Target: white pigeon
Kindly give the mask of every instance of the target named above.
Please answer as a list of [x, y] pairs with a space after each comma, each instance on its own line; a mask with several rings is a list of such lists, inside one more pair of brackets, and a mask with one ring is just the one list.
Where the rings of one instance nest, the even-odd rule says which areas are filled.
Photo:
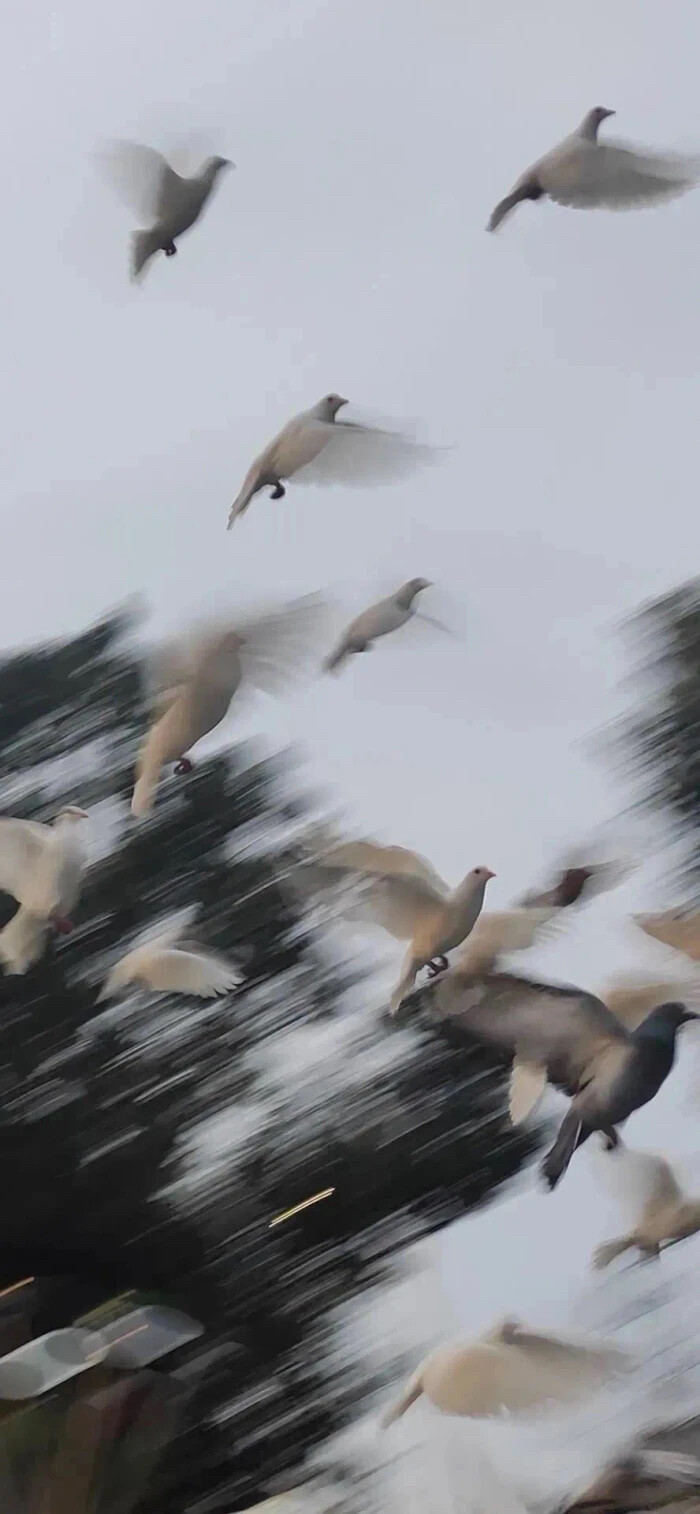
[[162, 649], [151, 668], [156, 718], [143, 743], [137, 759], [137, 778], [131, 802], [132, 814], [141, 817], [151, 812], [161, 769], [166, 762], [181, 759], [175, 771], [190, 772], [193, 764], [184, 755], [226, 717], [231, 702], [242, 681], [271, 693], [277, 692], [304, 662], [313, 657], [324, 631], [326, 607], [321, 597], [312, 595], [247, 620], [213, 621]]
[[300, 473], [300, 481], [314, 485], [370, 486], [403, 478], [416, 467], [434, 459], [436, 450], [399, 433], [354, 423], [336, 421], [337, 412], [349, 401], [332, 392], [291, 419], [253, 462], [230, 509], [227, 530], [245, 512], [254, 496], [266, 486], [272, 489], [271, 499], [281, 499], [285, 494], [284, 482]]
[[139, 984], [157, 993], [178, 993], [211, 999], [240, 985], [243, 977], [234, 966], [218, 955], [203, 950], [175, 945], [181, 939], [182, 925], [177, 924], [133, 949], [118, 961], [108, 974], [99, 996], [100, 1001], [111, 997], [130, 984]]
[[574, 1402], [606, 1386], [613, 1376], [631, 1366], [631, 1358], [613, 1346], [591, 1347], [532, 1332], [513, 1320], [507, 1320], [468, 1346], [445, 1345], [431, 1352], [419, 1366], [396, 1403], [381, 1418], [384, 1429], [395, 1421], [422, 1395], [445, 1414], [480, 1418]]
[[21, 907], [0, 933], [0, 960], [9, 974], [23, 975], [41, 955], [51, 926], [65, 934], [73, 928], [68, 915], [78, 900], [86, 856], [84, 841], [79, 828], [88, 817], [86, 811], [69, 805], [59, 812], [51, 824], [9, 818], [0, 820], [0, 889], [16, 899]]
[[[372, 605], [353, 620], [343, 633], [334, 649], [323, 662], [324, 671], [338, 671], [352, 655], [368, 650], [378, 638], [399, 629], [418, 613], [415, 604], [416, 597], [426, 589], [432, 587], [431, 582], [423, 578], [415, 578], [406, 582], [392, 595]], [[421, 617], [431, 621], [432, 617]]]
[[161, 250], [169, 257], [177, 253], [175, 240], [194, 225], [199, 218], [223, 169], [235, 166], [226, 158], [214, 156], [207, 159], [198, 173], [190, 177], [183, 177], [154, 149], [131, 142], [116, 142], [101, 155], [103, 168], [107, 171], [113, 185], [132, 208], [151, 223], [147, 229], [136, 231], [132, 237], [132, 277], [138, 278], [152, 257]]
[[445, 954], [461, 943], [473, 928], [482, 908], [486, 884], [496, 875], [483, 865], [473, 868], [455, 889], [451, 890], [424, 858], [408, 849], [384, 846], [369, 840], [336, 844], [314, 858], [314, 867], [336, 872], [341, 880], [364, 882], [367, 886], [362, 899], [351, 906], [352, 912], [380, 926], [397, 939], [411, 942], [403, 964], [400, 979], [390, 1001], [391, 1014], [395, 1015], [422, 967], [442, 961], [446, 967]]
[[599, 142], [598, 129], [605, 119], [615, 114], [613, 110], [598, 106], [587, 112], [577, 129], [522, 174], [509, 194], [496, 205], [486, 228], [493, 233], [521, 201], [547, 198], [570, 208], [606, 208], [612, 210], [646, 206], [677, 196], [694, 186], [700, 176], [700, 158], [696, 155], [664, 154], [642, 148], [637, 149], [612, 142]]
[[593, 1256], [593, 1266], [600, 1270], [626, 1251], [636, 1249], [644, 1256], [658, 1256], [663, 1243], [671, 1244], [696, 1233], [700, 1228], [700, 1200], [691, 1198], [684, 1193], [668, 1160], [658, 1152], [630, 1149], [620, 1140], [616, 1147], [596, 1154], [596, 1167], [616, 1193], [627, 1205], [632, 1197], [636, 1212], [633, 1224], [627, 1232], [598, 1247]]

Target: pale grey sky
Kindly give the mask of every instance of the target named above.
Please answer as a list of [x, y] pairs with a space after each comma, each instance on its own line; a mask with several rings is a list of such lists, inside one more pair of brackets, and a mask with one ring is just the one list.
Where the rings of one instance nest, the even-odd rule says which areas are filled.
[[[695, 0], [593, 0], [566, 6], [559, 0], [205, 0], [199, 3], [37, 4], [6, 14], [0, 70], [6, 161], [2, 244], [5, 553], [0, 645], [78, 628], [135, 589], [147, 591], [159, 625], [207, 599], [292, 595], [327, 586], [354, 612], [392, 584], [418, 573], [436, 581], [424, 608], [440, 615], [442, 593], [463, 633], [455, 642], [414, 631], [280, 708], [259, 700], [251, 728], [307, 743], [310, 765], [362, 827], [425, 852], [451, 880], [483, 861], [499, 873], [488, 902], [499, 904], [533, 881], [556, 849], [617, 808], [610, 778], [578, 741], [617, 710], [621, 651], [610, 634], [618, 617], [695, 570], [700, 193], [655, 210], [617, 215], [525, 205], [497, 238], [483, 231], [489, 211], [520, 171], [598, 103], [616, 108], [615, 134], [657, 146], [700, 146], [697, 83], [700, 17]], [[348, 395], [361, 411], [418, 419], [427, 438], [453, 446], [443, 465], [409, 483], [372, 492], [291, 488], [282, 503], [260, 497], [228, 536], [226, 513], [251, 457], [287, 417], [332, 388]], [[133, 137], [164, 148], [191, 132], [238, 164], [175, 259], [154, 261], [141, 288], [126, 277], [131, 219], [98, 178], [90, 157], [105, 137]], [[653, 960], [623, 921], [648, 896], [637, 879], [613, 901], [599, 903], [551, 958], [560, 974], [597, 987], [611, 967]], [[575, 1203], [575, 1170], [547, 1210]]]

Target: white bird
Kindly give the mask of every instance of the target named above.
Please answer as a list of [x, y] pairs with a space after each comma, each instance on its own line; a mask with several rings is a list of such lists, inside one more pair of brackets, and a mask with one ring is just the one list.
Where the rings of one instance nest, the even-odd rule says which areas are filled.
[[132, 208], [151, 223], [147, 229], [136, 231], [132, 237], [132, 277], [138, 278], [152, 257], [161, 249], [169, 258], [177, 253], [175, 240], [194, 225], [199, 218], [223, 169], [236, 166], [226, 158], [214, 156], [207, 159], [198, 173], [191, 177], [183, 177], [154, 149], [131, 142], [116, 142], [101, 155], [102, 163], [116, 189]]
[[410, 619], [416, 616], [433, 624], [441, 624], [416, 609], [415, 602], [417, 595], [432, 586], [431, 582], [423, 578], [415, 578], [406, 582], [392, 595], [370, 606], [353, 620], [345, 630], [331, 653], [323, 662], [324, 671], [338, 671], [352, 655], [366, 651], [372, 646], [375, 640], [400, 628]]
[[688, 958], [693, 962], [700, 962], [700, 912], [678, 908], [654, 914], [638, 914], [633, 917], [635, 923], [649, 936], [666, 946]]
[[634, 1222], [629, 1231], [599, 1246], [594, 1253], [593, 1266], [602, 1269], [627, 1250], [636, 1249], [645, 1257], [658, 1256], [663, 1243], [671, 1244], [696, 1233], [700, 1228], [700, 1200], [691, 1198], [684, 1193], [668, 1160], [660, 1154], [652, 1151], [631, 1149], [620, 1142], [615, 1148], [596, 1154], [596, 1166], [627, 1204], [632, 1197], [636, 1212]]
[[50, 927], [66, 933], [72, 929], [69, 913], [78, 900], [86, 856], [83, 838], [79, 833], [80, 823], [89, 818], [85, 810], [69, 805], [59, 812], [51, 824], [9, 818], [0, 820], [0, 889], [16, 899], [21, 907], [0, 933], [0, 960], [9, 974], [22, 975], [41, 956]]
[[190, 772], [193, 764], [184, 755], [203, 737], [225, 719], [233, 697], [243, 681], [268, 692], [276, 693], [315, 652], [324, 630], [326, 606], [318, 596], [309, 596], [247, 620], [213, 621], [162, 649], [151, 670], [156, 718], [146, 737], [137, 758], [137, 778], [131, 804], [132, 813], [141, 818], [152, 809], [161, 768], [165, 763], [180, 758], [175, 772]]
[[625, 1353], [611, 1346], [590, 1347], [531, 1332], [516, 1321], [507, 1320], [469, 1346], [443, 1345], [429, 1354], [414, 1373], [397, 1402], [386, 1412], [381, 1421], [383, 1428], [398, 1420], [422, 1394], [437, 1408], [447, 1414], [479, 1418], [576, 1402], [606, 1385], [614, 1375], [632, 1365]]
[[384, 846], [369, 840], [334, 844], [313, 858], [314, 867], [336, 872], [341, 880], [363, 882], [366, 886], [363, 897], [351, 906], [352, 912], [380, 926], [394, 937], [411, 943], [403, 963], [400, 980], [390, 1000], [390, 1012], [395, 1015], [422, 967], [442, 961], [446, 967], [445, 954], [461, 943], [472, 929], [482, 908], [486, 885], [495, 875], [488, 867], [474, 867], [453, 891], [424, 858], [408, 849]]
[[403, 478], [416, 467], [434, 459], [436, 450], [399, 433], [354, 423], [336, 421], [337, 412], [349, 401], [331, 392], [307, 410], [293, 417], [252, 463], [229, 513], [228, 530], [248, 507], [255, 494], [265, 487], [272, 488], [271, 499], [281, 499], [286, 494], [283, 482], [300, 473], [302, 482], [313, 485], [370, 486]]
[[98, 997], [102, 1000], [111, 997], [130, 984], [139, 984], [157, 993], [178, 993], [207, 998], [212, 998], [230, 991], [241, 983], [242, 977], [238, 969], [218, 955], [196, 948], [190, 949], [176, 943], [181, 939], [182, 925], [177, 924], [129, 952], [116, 963], [109, 973]]
[[611, 210], [646, 206], [677, 196], [692, 187], [700, 176], [700, 158], [696, 155], [663, 154], [644, 148], [637, 149], [620, 144], [598, 141], [599, 127], [605, 119], [615, 114], [613, 110], [598, 106], [587, 112], [577, 129], [524, 172], [509, 193], [496, 205], [488, 223], [488, 230], [493, 232], [521, 201], [539, 199], [544, 196], [562, 205], [574, 208], [606, 208]]

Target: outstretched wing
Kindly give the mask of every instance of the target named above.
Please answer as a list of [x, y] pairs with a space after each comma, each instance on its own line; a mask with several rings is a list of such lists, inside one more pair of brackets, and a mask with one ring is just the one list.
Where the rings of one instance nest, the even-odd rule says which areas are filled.
[[561, 910], [553, 908], [523, 908], [500, 912], [487, 912], [481, 914], [465, 944], [455, 959], [455, 965], [462, 973], [477, 976], [489, 971], [497, 964], [499, 958], [510, 953], [531, 948], [537, 940], [555, 931], [561, 924]]
[[18, 899], [18, 889], [22, 892], [24, 880], [39, 863], [46, 852], [47, 840], [50, 834], [45, 827], [38, 823], [11, 818], [0, 819], [0, 890]]
[[626, 1052], [630, 1044], [630, 1035], [597, 996], [576, 988], [546, 984], [512, 974], [492, 973], [477, 979], [467, 979], [455, 967], [437, 979], [434, 984], [414, 995], [438, 1018], [447, 1020], [475, 1038], [500, 1047], [520, 1060], [547, 1068], [549, 1080], [571, 1090], [577, 1087], [584, 1072], [601, 1052], [616, 1045]]
[[157, 220], [166, 202], [177, 196], [183, 182], [161, 154], [152, 148], [128, 141], [116, 141], [106, 146], [97, 157], [104, 176], [124, 203], [144, 222]]
[[438, 459], [440, 449], [419, 442], [404, 434], [345, 422], [335, 422], [329, 429], [330, 433], [327, 443], [310, 462], [299, 468], [297, 476], [300, 482], [313, 485], [337, 484], [352, 487], [366, 487], [399, 480], [409, 476], [419, 468], [432, 464]]
[[576, 172], [547, 185], [547, 195], [558, 203], [574, 208], [593, 208], [622, 209], [662, 202], [683, 193], [697, 182], [700, 171], [697, 157], [635, 151], [607, 142], [594, 151], [582, 154], [576, 165]]
[[635, 922], [647, 935], [696, 962], [700, 961], [700, 912], [677, 909], [654, 914], [639, 914], [633, 917]]

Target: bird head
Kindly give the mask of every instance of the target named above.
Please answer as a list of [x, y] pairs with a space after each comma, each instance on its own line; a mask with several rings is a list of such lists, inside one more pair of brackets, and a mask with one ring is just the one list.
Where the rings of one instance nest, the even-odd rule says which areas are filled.
[[432, 582], [421, 577], [409, 580], [405, 586], [406, 589], [411, 591], [413, 596], [433, 586]]
[[336, 393], [332, 392], [323, 397], [315, 408], [315, 411], [319, 418], [328, 421], [334, 420], [336, 415], [340, 408], [347, 404], [348, 400]]
[[229, 168], [234, 169], [236, 165], [232, 161], [220, 156], [212, 156], [207, 163], [207, 170], [211, 173], [212, 177], [216, 177], [223, 169]]
[[700, 1020], [700, 1016], [680, 1002], [668, 1002], [657, 1006], [645, 1019], [637, 1030], [648, 1035], [658, 1034], [662, 1036], [674, 1036], [682, 1024]]
[[76, 806], [66, 806], [58, 812], [52, 823], [55, 825], [64, 821], [76, 822], [89, 819], [88, 812]]
[[615, 110], [606, 107], [596, 106], [589, 112], [590, 117], [598, 126], [606, 119], [616, 114]]

